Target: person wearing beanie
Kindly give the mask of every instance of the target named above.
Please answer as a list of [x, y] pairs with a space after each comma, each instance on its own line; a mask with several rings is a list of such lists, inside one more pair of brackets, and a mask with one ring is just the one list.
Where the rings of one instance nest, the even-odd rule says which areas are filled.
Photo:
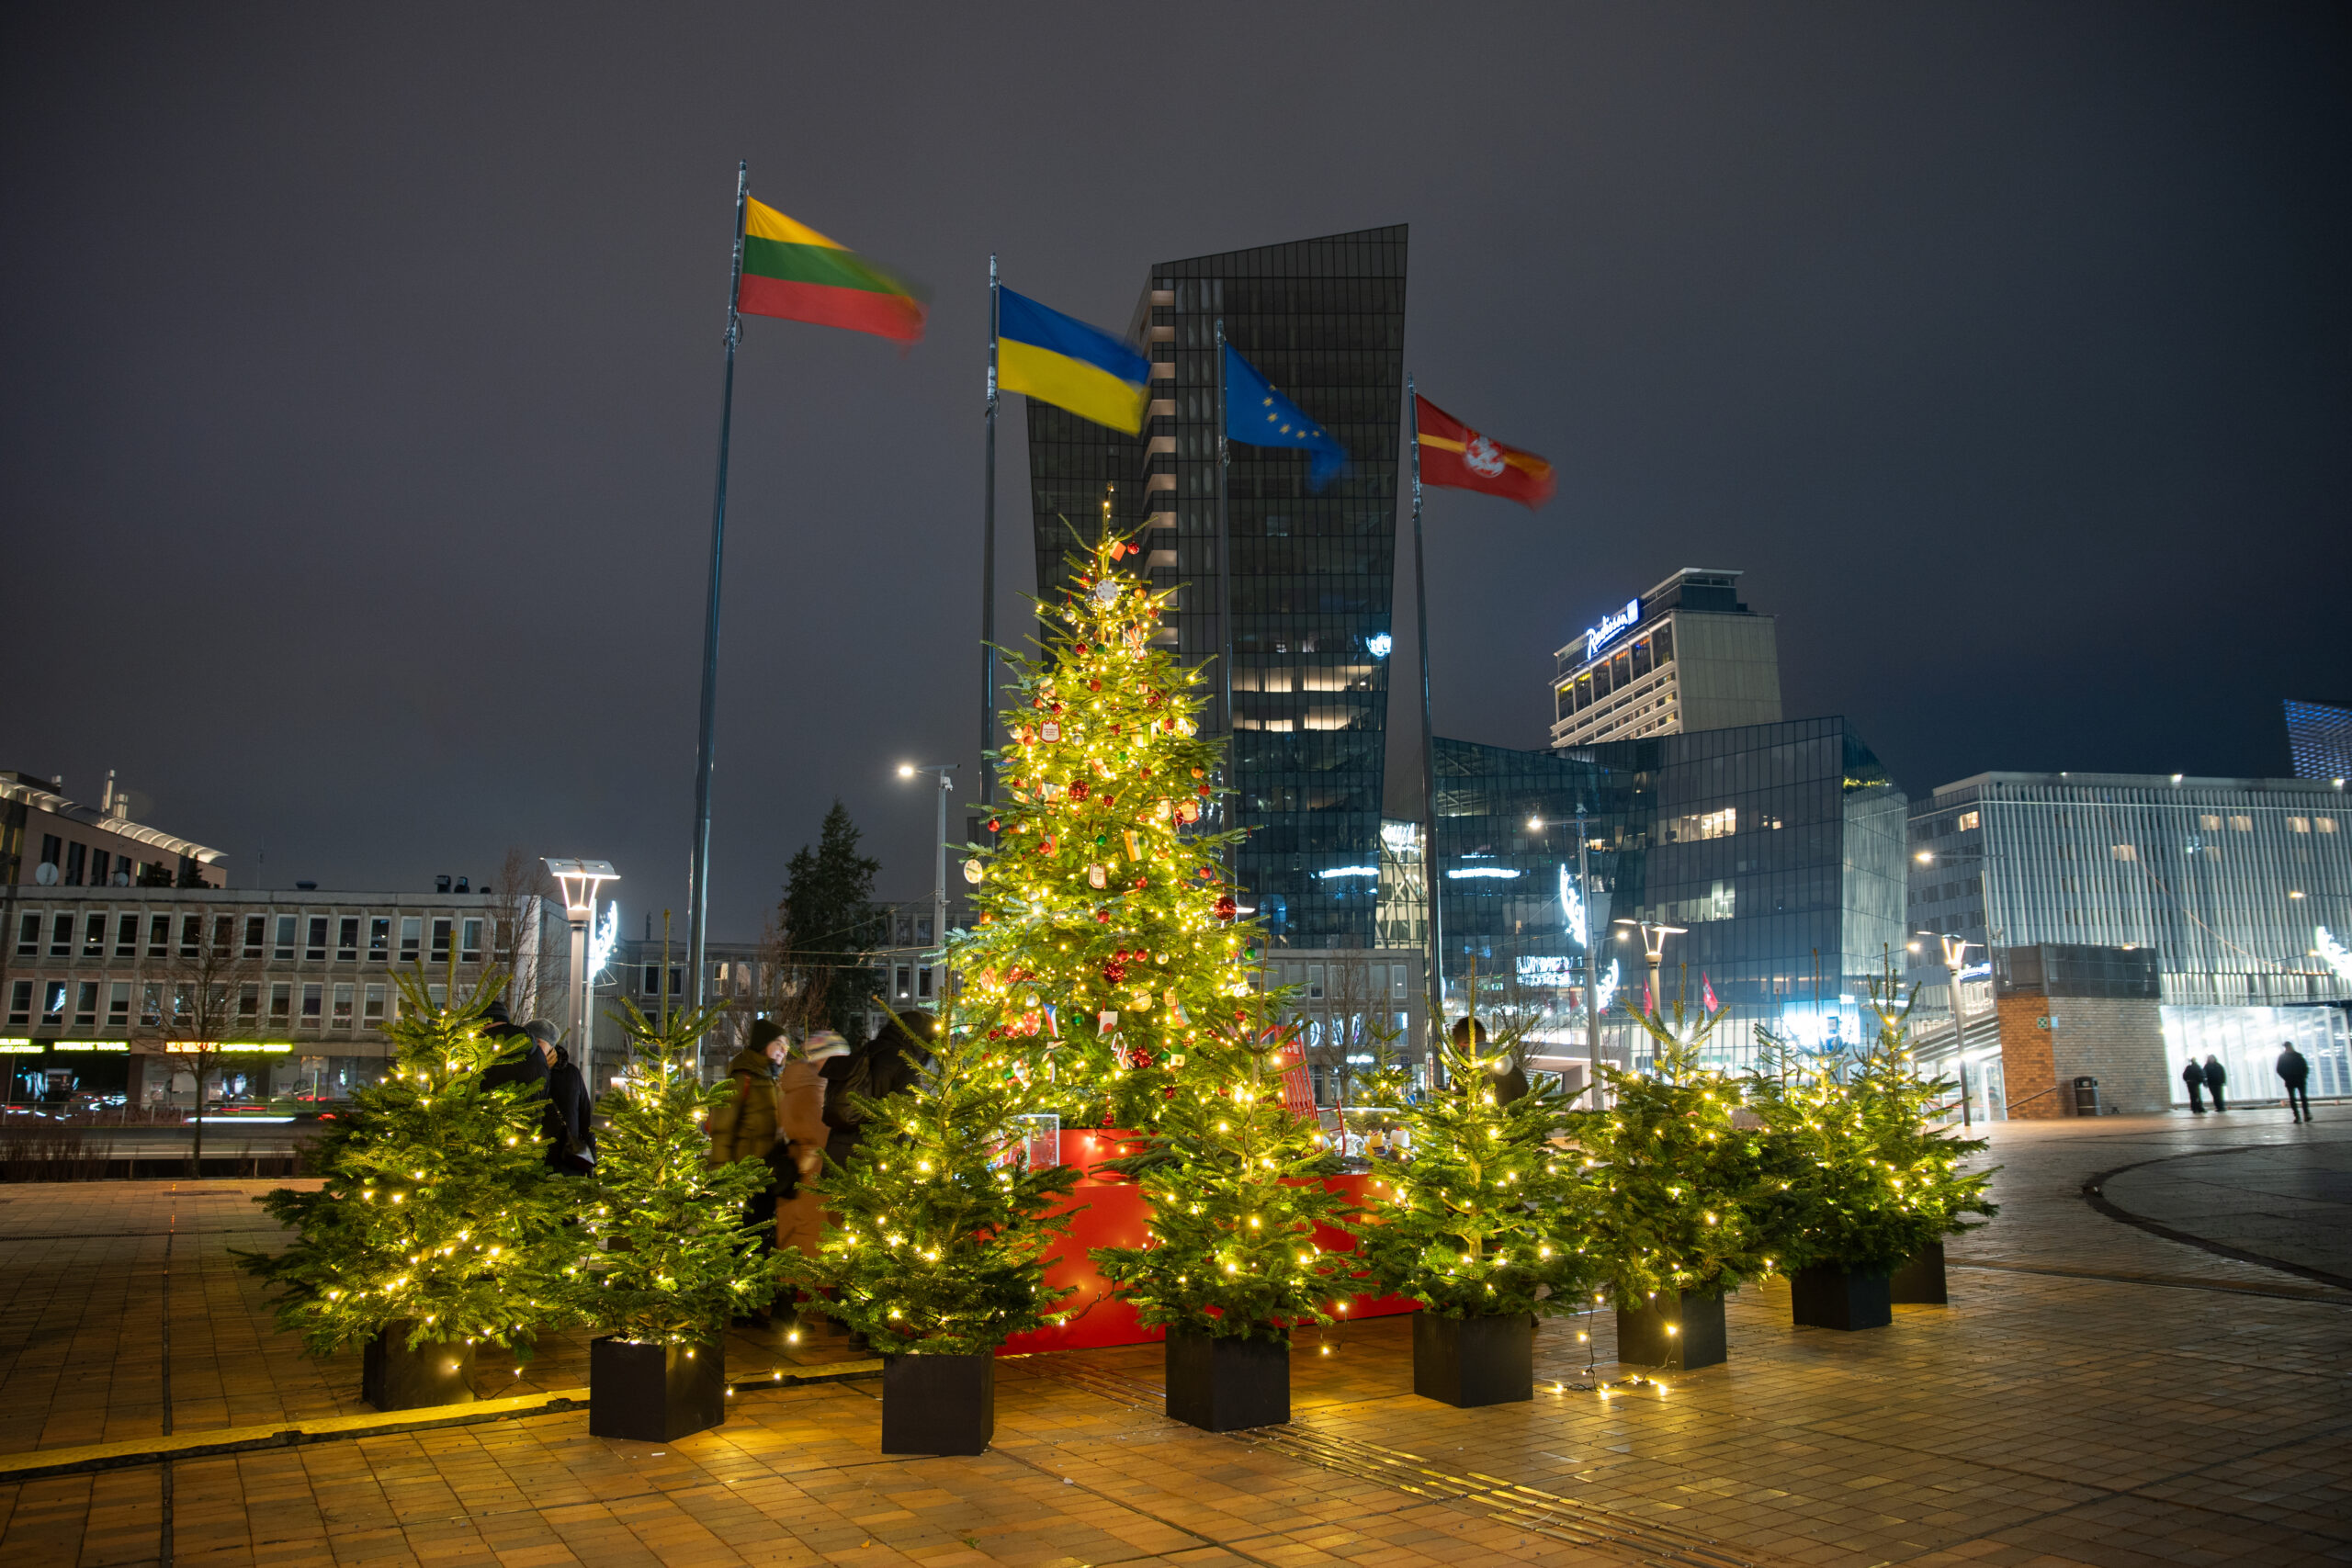
[[[744, 1204], [743, 1223], [758, 1232], [761, 1257], [774, 1250], [777, 1195], [771, 1158], [778, 1141], [777, 1074], [790, 1044], [783, 1029], [765, 1018], [753, 1022], [745, 1047], [729, 1061], [726, 1070], [736, 1094], [713, 1112], [707, 1124], [712, 1142], [707, 1160], [717, 1167], [746, 1160], [759, 1162], [764, 1181]], [[765, 1323], [764, 1308], [746, 1316], [753, 1323]]]

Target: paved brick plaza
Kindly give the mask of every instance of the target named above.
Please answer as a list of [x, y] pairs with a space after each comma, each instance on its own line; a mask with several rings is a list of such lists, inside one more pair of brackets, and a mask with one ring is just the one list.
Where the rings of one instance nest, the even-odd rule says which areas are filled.
[[[164, 1437], [359, 1415], [357, 1358], [315, 1366], [273, 1332], [257, 1290], [227, 1250], [276, 1244], [276, 1228], [244, 1200], [270, 1183], [125, 1183], [0, 1187], [0, 1462], [106, 1442], [125, 1446], [133, 1462], [0, 1484], [0, 1564], [578, 1563], [1116, 1564], [1543, 1562], [2136, 1564], [2352, 1562], [2352, 1109], [2310, 1128], [2273, 1111], [1997, 1127], [1999, 1221], [1954, 1246], [1951, 1308], [1899, 1308], [1892, 1328], [1854, 1336], [1789, 1328], [1784, 1285], [1734, 1298], [1731, 1364], [1628, 1392], [1585, 1390], [1579, 1321], [1554, 1322], [1538, 1339], [1539, 1371], [1566, 1386], [1526, 1405], [1461, 1413], [1409, 1395], [1409, 1330], [1397, 1319], [1301, 1338], [1292, 1427], [1235, 1437], [1204, 1436], [1160, 1416], [1157, 1348], [1024, 1359], [1001, 1367], [997, 1448], [979, 1459], [882, 1460], [874, 1379], [756, 1387], [751, 1376], [856, 1370], [841, 1342], [730, 1341], [729, 1364], [743, 1381], [727, 1427], [663, 1449], [588, 1438], [581, 1411], [163, 1461], [135, 1459]], [[584, 1382], [584, 1343], [561, 1341], [526, 1369], [485, 1357], [485, 1395], [564, 1390]], [[2085, 1201], [2086, 1179], [2131, 1167], [2102, 1189], [2115, 1210], [2236, 1249], [2232, 1257], [2132, 1226]], [[1615, 1377], [1610, 1323], [1591, 1323], [1602, 1378]]]

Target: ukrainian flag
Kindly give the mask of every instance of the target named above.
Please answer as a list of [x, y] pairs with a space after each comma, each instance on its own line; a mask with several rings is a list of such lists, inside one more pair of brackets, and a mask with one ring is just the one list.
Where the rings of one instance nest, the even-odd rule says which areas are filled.
[[999, 379], [1002, 389], [1022, 392], [1107, 426], [1136, 434], [1143, 426], [1148, 397], [1149, 365], [1145, 355], [1113, 335], [1049, 309], [1010, 289], [999, 288]]

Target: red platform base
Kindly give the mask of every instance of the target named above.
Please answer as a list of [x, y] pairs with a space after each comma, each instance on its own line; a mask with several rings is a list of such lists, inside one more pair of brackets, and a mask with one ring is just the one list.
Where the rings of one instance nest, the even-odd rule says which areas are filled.
[[[1090, 1247], [1140, 1246], [1148, 1223], [1148, 1204], [1138, 1186], [1099, 1169], [1102, 1163], [1140, 1148], [1131, 1134], [1063, 1131], [1060, 1134], [1061, 1159], [1082, 1173], [1065, 1210], [1078, 1210], [1069, 1237], [1050, 1256], [1045, 1280], [1053, 1287], [1075, 1287], [1061, 1307], [1071, 1315], [1062, 1325], [1011, 1337], [998, 1353], [1011, 1355], [1133, 1345], [1162, 1340], [1164, 1330], [1140, 1325], [1135, 1306], [1110, 1297], [1107, 1285], [1088, 1257]], [[1342, 1320], [1418, 1311], [1419, 1303], [1407, 1297], [1358, 1298], [1334, 1314]], [[1371, 1176], [1332, 1178], [1328, 1186], [1360, 1201], [1382, 1189]], [[1355, 1240], [1345, 1233], [1319, 1227], [1316, 1242], [1327, 1251], [1351, 1252]]]

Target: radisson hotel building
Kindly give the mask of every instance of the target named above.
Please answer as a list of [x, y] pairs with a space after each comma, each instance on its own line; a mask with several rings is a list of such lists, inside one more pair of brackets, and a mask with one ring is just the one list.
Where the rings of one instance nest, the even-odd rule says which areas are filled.
[[1599, 622], [1555, 655], [1552, 744], [1555, 747], [1778, 721], [1782, 717], [1774, 618], [1753, 614], [1737, 597], [1738, 571], [1684, 568]]

